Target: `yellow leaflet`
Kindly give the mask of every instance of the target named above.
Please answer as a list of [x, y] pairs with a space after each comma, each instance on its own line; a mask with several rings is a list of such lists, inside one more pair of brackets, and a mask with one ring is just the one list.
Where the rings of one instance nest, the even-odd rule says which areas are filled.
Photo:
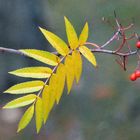
[[66, 80], [67, 84], [68, 94], [69, 94], [73, 84], [74, 78], [74, 68], [72, 56], [68, 55], [65, 60], [66, 76]]
[[36, 115], [35, 114], [36, 122], [36, 126], [37, 134], [39, 132], [42, 125], [43, 119], [43, 106], [42, 99], [39, 97], [38, 97], [35, 105], [35, 109]]
[[55, 101], [55, 96], [57, 89], [57, 79], [56, 74], [53, 74], [50, 79], [49, 84], [49, 86], [45, 86], [45, 87], [42, 94], [43, 106], [44, 110], [43, 108], [44, 112], [44, 116], [43, 114], [44, 118], [43, 116], [44, 120], [44, 123], [46, 123], [48, 116], [51, 110], [54, 105]]
[[54, 105], [55, 101], [55, 97], [57, 90], [57, 86], [58, 82], [57, 75], [55, 74], [53, 74], [50, 80], [49, 85], [49, 91], [51, 96], [50, 97], [50, 111]]
[[22, 49], [24, 50], [19, 50], [28, 56], [33, 58], [46, 64], [50, 65], [55, 66], [59, 63], [60, 59], [59, 57], [49, 52], [40, 50], [32, 49]]
[[32, 118], [34, 113], [34, 105], [33, 105], [29, 107], [24, 114], [21, 119], [19, 123], [17, 132], [21, 131], [23, 129], [28, 125]]
[[74, 66], [74, 75], [75, 73], [76, 82], [78, 83], [80, 79], [82, 71], [82, 61], [80, 53], [76, 50], [74, 51], [73, 51], [72, 55]]
[[68, 54], [69, 53], [69, 49], [67, 45], [61, 38], [49, 31], [39, 27], [39, 28], [45, 37], [50, 43], [58, 52], [59, 53], [64, 56]]
[[58, 104], [63, 92], [65, 83], [65, 66], [63, 64], [59, 64], [59, 68], [58, 66], [56, 74], [57, 76], [57, 82], [58, 80], [57, 84], [57, 88], [56, 95], [55, 94], [56, 98], [55, 96], [56, 100], [57, 104]]
[[91, 49], [89, 49], [85, 46], [80, 46], [79, 49], [83, 56], [90, 62], [95, 66], [97, 66], [96, 59], [92, 52], [89, 50]]
[[12, 102], [7, 103], [3, 108], [13, 108], [22, 107], [30, 104], [34, 102], [37, 96], [34, 94], [31, 94], [24, 96], [11, 101]]
[[43, 88], [44, 82], [43, 81], [35, 80], [36, 81], [31, 81], [25, 82], [18, 84], [15, 85], [9, 88], [8, 90], [4, 91], [4, 93], [17, 94], [22, 94], [34, 92], [38, 91]]
[[70, 22], [66, 17], [64, 17], [65, 23], [66, 32], [69, 44], [71, 48], [72, 49], [76, 49], [78, 46], [78, 38], [75, 30], [73, 26]]
[[50, 102], [51, 98], [50, 89], [48, 85], [47, 84], [44, 88], [43, 93], [42, 91], [42, 95], [43, 109], [43, 116], [44, 124], [45, 124], [48, 118], [48, 116], [50, 112]]
[[52, 71], [50, 68], [46, 67], [27, 67], [25, 68], [19, 69], [9, 72], [11, 74], [22, 77], [35, 78], [47, 78], [51, 75]]
[[79, 40], [79, 45], [84, 45], [85, 41], [86, 42], [88, 38], [88, 24], [87, 21], [80, 35]]

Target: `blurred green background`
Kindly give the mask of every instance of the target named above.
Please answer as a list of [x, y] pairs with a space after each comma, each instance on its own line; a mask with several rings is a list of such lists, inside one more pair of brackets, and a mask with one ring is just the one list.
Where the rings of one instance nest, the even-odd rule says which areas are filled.
[[[74, 86], [70, 95], [68, 97], [65, 92], [59, 105], [54, 108], [50, 116], [46, 125], [42, 128], [40, 133], [37, 135], [35, 131], [35, 124], [34, 120], [30, 123], [28, 127], [20, 133], [16, 134], [17, 125], [25, 109], [4, 110], [0, 110], [0, 140], [136, 140], [140, 139], [140, 79], [133, 83], [129, 79], [129, 75], [133, 72], [137, 65], [137, 60], [134, 56], [129, 58], [126, 72], [125, 73], [115, 61], [117, 57], [103, 54], [95, 54], [96, 56], [99, 67], [97, 69], [93, 68], [91, 64], [84, 59], [83, 73], [79, 84]], [[128, 34], [129, 35], [134, 32], [140, 33], [140, 14], [139, 0], [69, 0], [0, 0], [0, 46], [17, 49], [30, 48], [46, 50], [52, 51], [52, 49], [39, 30], [38, 25], [52, 31], [61, 37], [66, 40], [63, 16], [67, 16], [73, 24], [76, 30], [79, 34], [85, 22], [88, 21], [90, 30], [89, 41], [94, 42], [101, 45], [113, 35], [114, 31], [107, 23], [102, 22], [102, 17], [107, 18], [111, 23], [115, 25], [113, 12], [115, 9], [123, 25], [128, 25], [134, 18], [135, 26]], [[2, 92], [10, 86], [19, 82], [26, 81], [26, 79], [16, 77], [8, 74], [9, 71], [23, 67], [30, 66], [42, 65], [42, 64], [33, 60], [24, 57], [11, 54], [0, 54], [0, 89], [1, 93], [0, 97], [0, 105], [1, 107], [8, 101], [18, 96], [3, 95]], [[115, 42], [108, 46], [107, 49], [112, 49], [120, 43]], [[133, 51], [135, 48], [136, 39], [130, 42]]]

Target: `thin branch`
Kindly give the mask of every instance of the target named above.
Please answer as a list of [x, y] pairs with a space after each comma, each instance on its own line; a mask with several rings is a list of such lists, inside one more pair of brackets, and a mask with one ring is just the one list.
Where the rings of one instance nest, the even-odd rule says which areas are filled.
[[127, 30], [133, 27], [134, 25], [132, 22], [131, 24], [124, 28], [123, 29], [123, 30]]
[[114, 51], [117, 52], [118, 52], [122, 49], [126, 42], [125, 35], [124, 31], [121, 32], [123, 38], [122, 41], [121, 45]]
[[3, 53], [9, 53], [16, 54], [20, 55], [27, 56], [27, 55], [20, 51], [15, 49], [8, 48], [0, 47], [0, 52]]
[[[138, 51], [139, 50], [131, 51], [133, 52], [123, 53], [110, 50], [103, 49], [99, 48], [94, 48], [96, 49], [91, 49], [90, 48], [91, 52], [96, 53], [103, 53], [115, 55], [122, 56], [127, 56], [136, 54]], [[3, 53], [9, 53], [16, 54], [28, 57], [27, 55], [20, 51], [15, 49], [11, 49], [2, 47], [0, 47], [0, 52]], [[57, 55], [61, 55], [57, 52], [50, 52]]]
[[118, 29], [118, 30], [107, 42], [103, 44], [100, 48], [103, 48], [109, 44], [116, 39], [120, 31], [120, 29]]
[[93, 52], [98, 53], [102, 53], [115, 55], [122, 56], [128, 56], [137, 54], [138, 50], [132, 51], [133, 52], [123, 53], [114, 51], [102, 49], [91, 49], [91, 52], [95, 53]]

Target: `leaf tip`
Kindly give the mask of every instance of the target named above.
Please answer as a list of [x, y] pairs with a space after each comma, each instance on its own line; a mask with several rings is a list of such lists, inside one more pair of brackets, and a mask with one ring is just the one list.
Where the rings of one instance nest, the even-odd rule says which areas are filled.
[[14, 73], [13, 71], [11, 71], [7, 73], [11, 74], [15, 74]]
[[40, 27], [38, 27], [41, 32], [44, 30], [43, 28], [39, 26]]
[[56, 103], [58, 106], [59, 102], [59, 99], [56, 99]]
[[96, 64], [98, 63], [94, 64], [95, 68], [98, 68], [98, 64]]
[[64, 18], [65, 23], [70, 21], [68, 19], [65, 15]]
[[8, 93], [8, 90], [6, 90], [2, 93]]
[[69, 95], [71, 90], [72, 89], [68, 89], [67, 94]]
[[19, 127], [16, 132], [19, 133], [21, 130]]
[[40, 132], [40, 128], [37, 128], [36, 133], [38, 134]]
[[85, 26], [88, 28], [88, 22], [86, 20]]
[[68, 17], [64, 16], [64, 20], [68, 19], [66, 18]]
[[96, 58], [95, 61], [93, 64], [96, 69], [98, 66], [97, 61], [96, 63]]
[[85, 25], [87, 29], [88, 30], [89, 30], [89, 26], [87, 21], [85, 24]]
[[2, 109], [6, 109], [6, 105], [2, 107]]

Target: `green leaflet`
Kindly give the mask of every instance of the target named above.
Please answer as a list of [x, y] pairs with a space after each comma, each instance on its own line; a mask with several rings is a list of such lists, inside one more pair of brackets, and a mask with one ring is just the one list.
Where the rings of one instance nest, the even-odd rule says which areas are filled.
[[52, 71], [50, 68], [46, 67], [27, 67], [25, 68], [19, 69], [9, 72], [11, 74], [22, 77], [35, 78], [47, 78], [51, 75]]
[[83, 56], [96, 67], [97, 66], [96, 59], [94, 55], [90, 50], [91, 49], [89, 49], [85, 46], [80, 46], [79, 49]]
[[7, 108], [16, 108], [25, 106], [30, 104], [34, 102], [37, 97], [35, 94], [30, 94], [25, 96], [24, 96], [13, 100], [8, 103], [3, 107], [4, 109]]
[[35, 114], [36, 118], [35, 116], [36, 120], [36, 126], [37, 134], [39, 132], [42, 125], [43, 119], [43, 106], [42, 99], [39, 97], [38, 97], [35, 105], [35, 109], [36, 115]]
[[24, 50], [19, 50], [28, 56], [33, 58], [46, 64], [50, 65], [55, 66], [59, 63], [60, 59], [59, 57], [49, 52], [40, 50], [32, 49], [22, 49]]
[[29, 107], [24, 114], [21, 119], [19, 123], [17, 132], [21, 131], [23, 129], [28, 125], [32, 118], [34, 113], [34, 105], [33, 105]]
[[33, 81], [30, 81], [17, 84], [11, 87], [5, 91], [4, 92], [4, 93], [17, 94], [21, 94], [30, 93], [38, 91], [42, 88], [43, 88], [44, 84], [44, 82], [42, 81], [37, 80]]
[[59, 37], [53, 33], [49, 31], [39, 27], [39, 28], [44, 35], [45, 37], [50, 43], [58, 52], [59, 53], [64, 56], [68, 54], [69, 53], [69, 49], [66, 43]]
[[78, 47], [78, 43], [79, 43], [77, 35], [75, 30], [73, 26], [69, 20], [65, 17], [64, 16], [65, 24], [66, 32], [69, 44], [71, 49], [76, 49]]

